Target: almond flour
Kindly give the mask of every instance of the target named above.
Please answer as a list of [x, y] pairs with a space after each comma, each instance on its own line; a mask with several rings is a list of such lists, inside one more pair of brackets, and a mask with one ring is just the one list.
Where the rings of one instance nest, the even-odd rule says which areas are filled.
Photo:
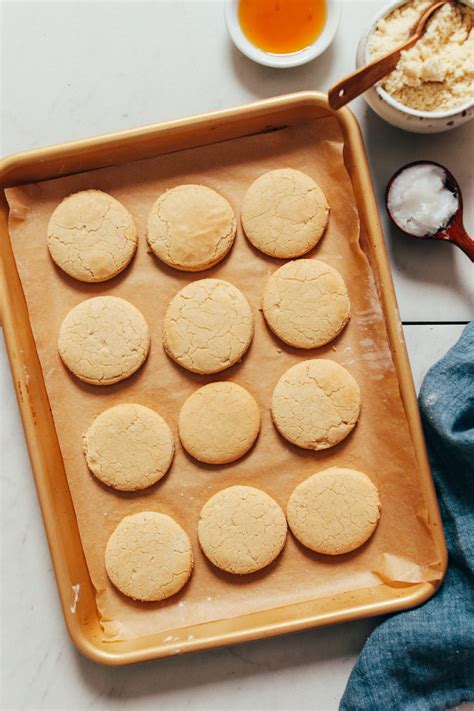
[[[380, 82], [380, 86], [397, 101], [413, 109], [430, 112], [450, 110], [466, 104], [474, 98], [474, 35], [472, 28], [474, 11], [461, 3], [450, 3], [441, 7], [428, 22], [424, 35], [412, 48], [403, 52], [395, 70]], [[375, 30], [369, 38], [368, 47], [370, 59], [376, 59], [395, 48], [410, 36], [423, 12], [432, 4], [432, 0], [412, 0], [393, 11], [377, 23]]]

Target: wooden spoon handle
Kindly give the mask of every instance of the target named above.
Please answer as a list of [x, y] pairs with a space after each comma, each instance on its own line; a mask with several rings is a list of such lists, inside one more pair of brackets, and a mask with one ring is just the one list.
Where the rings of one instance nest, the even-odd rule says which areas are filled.
[[382, 57], [351, 74], [333, 86], [328, 92], [329, 106], [335, 110], [341, 107], [364, 92], [394, 69], [400, 58], [401, 52], [412, 47], [423, 34], [428, 19], [441, 7], [450, 0], [439, 0], [425, 10], [418, 21], [414, 32], [408, 40]]
[[468, 234], [462, 223], [462, 222], [456, 220], [445, 230], [449, 240], [452, 242], [458, 247], [469, 257], [472, 262], [474, 262], [474, 241]]
[[402, 47], [395, 51], [393, 51], [377, 60], [363, 67], [349, 75], [331, 87], [328, 93], [328, 98], [330, 107], [335, 110], [340, 108], [364, 92], [389, 73], [395, 68], [400, 58]]

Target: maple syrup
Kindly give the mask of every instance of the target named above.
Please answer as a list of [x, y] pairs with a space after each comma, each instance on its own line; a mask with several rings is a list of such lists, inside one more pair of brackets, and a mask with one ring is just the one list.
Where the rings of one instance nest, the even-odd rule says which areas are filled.
[[251, 43], [256, 47], [264, 51], [275, 54], [287, 54], [297, 52], [311, 45], [321, 33], [324, 27], [327, 15], [326, 6], [326, 0], [239, 0], [239, 21], [243, 32]]

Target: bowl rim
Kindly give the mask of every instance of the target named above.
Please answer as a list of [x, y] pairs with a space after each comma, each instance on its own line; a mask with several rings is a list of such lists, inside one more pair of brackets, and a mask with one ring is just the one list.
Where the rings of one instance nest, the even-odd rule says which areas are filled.
[[308, 62], [321, 55], [331, 44], [336, 34], [340, 19], [340, 0], [326, 0], [327, 14], [326, 22], [321, 33], [312, 44], [296, 52], [283, 54], [271, 53], [257, 47], [247, 38], [242, 29], [238, 17], [238, 10], [239, 0], [226, 0], [224, 8], [225, 20], [229, 36], [236, 47], [248, 58], [262, 65], [277, 68], [289, 68], [299, 66]]
[[[458, 115], [474, 106], [474, 99], [469, 99], [466, 103], [445, 111], [425, 111], [414, 109], [402, 103], [395, 99], [385, 90], [381, 87], [377, 85], [373, 87], [376, 93], [387, 103], [399, 111], [415, 117], [430, 119], [443, 119], [452, 117]], [[366, 40], [363, 54], [365, 63], [369, 62], [369, 55], [368, 50], [370, 37], [373, 33], [379, 20], [385, 17], [397, 8], [410, 2], [410, 0], [392, 0], [381, 7], [373, 17], [370, 27], [366, 34]], [[472, 7], [471, 3], [467, 2], [462, 2], [468, 7]]]

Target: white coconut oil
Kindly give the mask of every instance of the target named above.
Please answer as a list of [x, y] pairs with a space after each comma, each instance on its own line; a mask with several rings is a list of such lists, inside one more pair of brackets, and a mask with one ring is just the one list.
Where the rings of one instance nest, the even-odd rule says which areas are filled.
[[400, 228], [413, 235], [419, 237], [430, 236], [447, 226], [450, 220], [459, 208], [459, 198], [446, 187], [446, 171], [439, 166], [427, 163], [412, 166], [401, 171], [391, 184], [387, 198], [387, 207], [393, 219]]

